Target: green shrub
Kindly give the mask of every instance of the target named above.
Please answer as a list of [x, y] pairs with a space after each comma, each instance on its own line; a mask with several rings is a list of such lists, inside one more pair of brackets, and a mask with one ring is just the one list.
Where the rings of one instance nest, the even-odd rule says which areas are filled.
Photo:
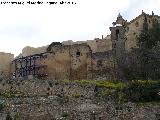
[[102, 91], [101, 94], [103, 96], [108, 96], [113, 95], [113, 91], [111, 90], [104, 90], [106, 91]]
[[[101, 87], [107, 88], [107, 90], [101, 91], [100, 91], [97, 89], [98, 91], [95, 91], [99, 94], [100, 92], [100, 95], [105, 96], [114, 95], [112, 96], [116, 97], [119, 102], [131, 101], [134, 102], [147, 102], [160, 101], [160, 95], [158, 95], [158, 92], [160, 92], [160, 80], [134, 80], [126, 82], [114, 81], [95, 80], [74, 80], [72, 81], [68, 80], [64, 80], [64, 82], [69, 83], [69, 82], [74, 83], [86, 85], [90, 84], [94, 85], [98, 88]], [[79, 96], [78, 94], [77, 97]]]
[[6, 117], [6, 120], [13, 120], [10, 114], [8, 113]]
[[105, 87], [113, 89], [120, 89], [120, 90], [125, 88], [126, 86], [127, 85], [123, 82], [119, 82], [105, 81], [94, 81], [92, 82], [96, 84], [96, 86], [101, 87]]
[[93, 84], [97, 86], [98, 87], [105, 87], [113, 89], [124, 89], [126, 87], [126, 83], [122, 82], [108, 81], [104, 80], [106, 81], [102, 80], [75, 80], [71, 81], [67, 80], [62, 81], [66, 83], [73, 82], [81, 84]]
[[128, 87], [126, 91], [128, 99], [131, 101], [138, 102], [145, 102], [156, 101], [160, 101], [160, 95], [159, 97], [158, 93], [160, 90], [160, 82], [158, 79], [157, 81], [153, 80], [134, 80], [136, 81], [132, 81], [130, 82]]
[[2, 94], [3, 96], [7, 98], [11, 98], [13, 96], [11, 91], [9, 90], [7, 90], [3, 93]]
[[78, 93], [76, 94], [71, 94], [72, 97], [77, 98], [81, 97], [82, 95]]
[[5, 104], [4, 103], [0, 103], [0, 111], [4, 109], [2, 108], [5, 108]]
[[53, 87], [53, 84], [50, 80], [48, 83], [50, 87]]
[[127, 95], [123, 92], [120, 92], [118, 98], [119, 96], [118, 100], [119, 98], [119, 102], [126, 102], [127, 98], [126, 100]]
[[14, 120], [20, 120], [20, 116], [19, 112], [16, 112], [15, 117], [14, 115]]
[[68, 112], [62, 112], [61, 117], [69, 117], [70, 116]]

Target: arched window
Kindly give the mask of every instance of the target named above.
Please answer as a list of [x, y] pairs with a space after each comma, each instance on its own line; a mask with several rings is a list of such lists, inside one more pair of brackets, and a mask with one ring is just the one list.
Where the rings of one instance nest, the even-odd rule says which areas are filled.
[[119, 30], [117, 28], [116, 33], [116, 39], [120, 38], [119, 37]]
[[76, 57], [80, 57], [80, 53], [81, 54], [78, 50], [76, 53]]
[[139, 26], [139, 22], [137, 21], [135, 24], [136, 28], [137, 27]]
[[101, 67], [102, 65], [102, 60], [98, 60], [97, 63], [97, 67]]

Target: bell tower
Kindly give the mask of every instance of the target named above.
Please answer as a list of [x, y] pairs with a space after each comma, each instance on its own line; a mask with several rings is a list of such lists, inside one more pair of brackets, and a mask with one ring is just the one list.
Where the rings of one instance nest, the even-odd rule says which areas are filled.
[[119, 13], [117, 17], [117, 20], [111, 24], [113, 24], [114, 27], [117, 23], [118, 24], [124, 26], [126, 26], [127, 20], [124, 20], [121, 14]]
[[125, 40], [126, 42], [125, 35], [125, 29], [126, 21], [122, 18], [123, 17], [119, 14], [116, 21], [117, 22], [113, 22], [113, 27], [110, 27], [111, 35], [112, 47], [112, 51], [113, 49], [116, 58], [120, 58], [124, 55], [125, 49]]

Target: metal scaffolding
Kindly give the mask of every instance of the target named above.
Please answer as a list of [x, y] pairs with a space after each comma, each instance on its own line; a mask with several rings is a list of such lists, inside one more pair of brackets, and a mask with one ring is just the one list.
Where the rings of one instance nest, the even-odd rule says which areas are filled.
[[48, 66], [43, 64], [41, 64], [37, 62], [43, 60], [41, 59], [46, 59], [47, 57], [47, 53], [49, 52], [45, 52], [45, 53], [36, 54], [24, 57], [23, 56], [19, 58], [13, 60], [12, 63], [12, 65], [13, 63], [15, 68], [14, 71], [14, 76], [17, 78], [23, 77], [22, 78], [29, 76], [27, 75], [33, 75], [35, 77], [44, 77], [48, 75], [43, 71], [44, 72], [39, 72], [42, 68], [44, 69]]

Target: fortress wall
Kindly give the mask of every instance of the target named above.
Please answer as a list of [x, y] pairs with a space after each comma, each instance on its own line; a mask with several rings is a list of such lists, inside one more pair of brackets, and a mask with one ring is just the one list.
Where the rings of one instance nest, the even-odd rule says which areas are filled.
[[69, 41], [63, 41], [62, 44], [65, 45], [73, 45], [75, 43], [71, 40], [67, 40]]
[[[131, 48], [136, 48], [137, 46], [137, 38], [143, 29], [143, 25], [145, 17], [144, 19], [144, 15], [141, 15], [139, 16], [134, 20], [127, 25], [126, 30], [126, 34], [125, 34], [127, 38], [125, 48], [128, 52], [129, 50], [130, 52]], [[153, 22], [156, 18], [159, 22], [160, 24], [160, 18], [158, 16], [148, 15], [148, 13], [146, 16], [149, 30], [151, 27], [152, 29], [153, 23]]]
[[88, 56], [92, 54], [89, 54], [87, 53], [91, 53], [91, 51], [90, 47], [86, 44], [85, 43], [83, 44], [76, 44], [71, 46], [70, 54], [71, 58], [71, 79], [87, 79], [87, 74], [88, 74], [87, 70], [87, 66], [90, 66], [91, 62], [88, 61], [91, 61], [91, 57]]
[[87, 40], [87, 43], [90, 47], [93, 53], [97, 52], [97, 45], [96, 40]]
[[90, 47], [93, 53], [97, 52], [97, 45], [96, 40], [92, 40], [82, 41], [78, 41], [74, 42], [71, 40], [67, 40], [69, 41], [63, 41], [62, 44], [65, 45], [69, 45], [80, 44], [87, 43]]
[[143, 28], [144, 17], [142, 16], [139, 17], [139, 18], [129, 24], [126, 28], [126, 33], [125, 34], [127, 39], [125, 45], [125, 49], [128, 51], [132, 50], [130, 49], [133, 48], [137, 47], [137, 43], [136, 36], [137, 38], [139, 34]]
[[117, 69], [118, 67], [116, 61], [114, 61], [113, 55], [112, 51], [108, 51], [104, 52], [98, 52], [93, 54], [92, 57], [92, 76], [93, 74], [92, 78], [94, 79], [107, 80], [113, 80], [117, 78], [116, 74], [116, 70], [119, 70]]
[[47, 69], [48, 76], [53, 78], [57, 80], [62, 79], [86, 79], [87, 77], [87, 53], [90, 52], [91, 52], [89, 46], [86, 44], [76, 44], [72, 45], [58, 45], [52, 46], [51, 51], [52, 53], [47, 56], [49, 57], [45, 60], [45, 64], [48, 66]]
[[107, 37], [103, 39], [95, 38], [94, 40], [80, 41], [73, 42], [72, 40], [64, 41], [61, 43], [64, 45], [70, 45], [81, 44], [85, 43], [90, 46], [91, 49], [93, 53], [100, 52], [102, 52], [107, 51], [112, 49], [112, 43], [110, 37], [111, 36], [107, 36]]
[[112, 43], [111, 39], [98, 39], [96, 40], [97, 48], [96, 52], [102, 52], [110, 50], [112, 50]]
[[14, 55], [10, 53], [8, 53], [0, 52], [0, 75], [5, 76], [9, 76], [11, 71], [10, 67], [11, 69], [11, 62], [14, 58]]
[[[69, 79], [70, 73], [70, 60], [69, 51], [69, 47], [66, 46], [62, 47], [63, 46], [59, 47], [60, 48], [56, 50], [58, 51], [55, 51], [54, 59], [51, 58], [50, 60], [52, 64], [51, 64], [50, 68], [52, 65], [53, 69], [54, 70], [50, 69], [49, 73], [50, 73], [52, 74], [53, 72], [54, 78], [59, 80], [60, 79]], [[48, 66], [49, 68], [49, 65]]]
[[26, 46], [26, 47], [22, 49], [22, 56], [27, 56], [35, 54], [37, 54], [41, 53], [46, 52], [46, 50], [47, 46], [38, 47], [36, 48], [28, 46]]

